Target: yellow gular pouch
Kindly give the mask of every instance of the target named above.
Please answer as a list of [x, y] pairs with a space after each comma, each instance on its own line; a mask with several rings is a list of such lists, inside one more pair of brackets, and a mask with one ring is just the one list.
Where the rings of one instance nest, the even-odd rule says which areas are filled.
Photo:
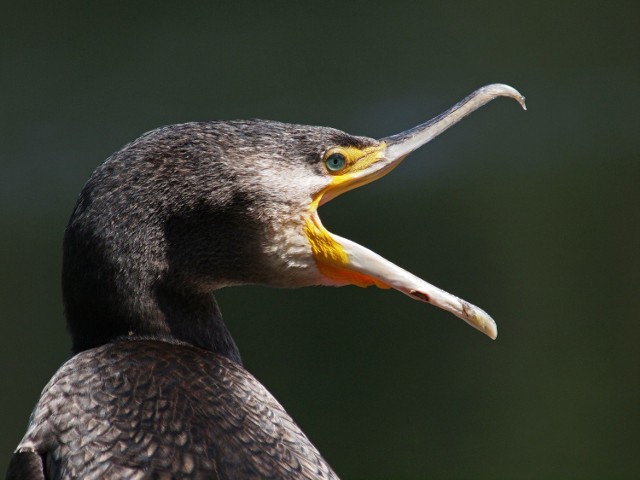
[[319, 271], [325, 277], [332, 283], [336, 285], [353, 285], [361, 287], [366, 287], [374, 285], [380, 288], [387, 289], [391, 287], [373, 277], [351, 270], [350, 267], [349, 257], [343, 248], [321, 224], [316, 223], [317, 216], [315, 214], [313, 217], [306, 220], [305, 233], [311, 247], [312, 253]]

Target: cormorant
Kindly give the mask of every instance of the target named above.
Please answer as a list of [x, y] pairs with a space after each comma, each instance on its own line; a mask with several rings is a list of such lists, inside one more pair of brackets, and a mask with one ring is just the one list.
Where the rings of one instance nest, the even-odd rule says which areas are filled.
[[400, 163], [405, 156], [496, 96], [513, 97], [524, 107], [524, 98], [510, 86], [495, 84], [481, 88], [434, 119], [402, 133], [378, 140], [348, 134], [331, 128], [294, 125], [262, 120], [191, 123], [168, 126], [146, 133], [111, 156], [94, 171], [79, 196], [64, 236], [62, 281], [65, 312], [75, 354], [51, 378], [33, 412], [27, 432], [14, 453], [8, 471], [8, 479], [200, 478], [223, 479], [334, 479], [338, 477], [272, 395], [242, 366], [240, 354], [224, 323], [212, 292], [227, 285], [254, 284], [287, 287], [348, 284], [396, 289], [413, 298], [446, 309], [493, 338], [498, 334], [493, 320], [480, 309], [425, 282], [356, 243], [326, 231], [317, 214], [317, 208], [342, 193], [380, 178]]

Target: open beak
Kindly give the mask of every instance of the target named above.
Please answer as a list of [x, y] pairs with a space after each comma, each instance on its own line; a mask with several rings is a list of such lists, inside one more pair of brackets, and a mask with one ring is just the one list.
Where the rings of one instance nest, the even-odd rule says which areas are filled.
[[[497, 327], [492, 318], [481, 309], [424, 281], [359, 244], [326, 231], [314, 211], [312, 222], [307, 229], [307, 234], [312, 240], [312, 248], [320, 271], [335, 284], [353, 284], [361, 286], [376, 285], [383, 288], [393, 288], [415, 299], [432, 304], [454, 314], [493, 339], [497, 338]], [[401, 133], [381, 139], [379, 148], [369, 153], [370, 158], [365, 162], [365, 167], [350, 173], [348, 181], [338, 182], [336, 186], [325, 191], [319, 201], [320, 205], [347, 191], [380, 178], [397, 166], [408, 154], [425, 144], [474, 111], [495, 98], [502, 96], [514, 98], [526, 110], [524, 97], [511, 87], [501, 84], [492, 84], [477, 90], [443, 113], [429, 121]]]

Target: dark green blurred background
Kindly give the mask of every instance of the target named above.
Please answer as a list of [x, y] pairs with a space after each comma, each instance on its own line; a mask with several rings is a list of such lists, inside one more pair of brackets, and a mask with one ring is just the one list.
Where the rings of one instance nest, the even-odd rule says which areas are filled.
[[362, 243], [418, 275], [487, 309], [499, 323], [500, 337], [494, 343], [450, 315], [394, 292], [354, 288], [286, 291], [254, 287], [222, 290], [217, 297], [243, 354], [246, 366], [275, 394], [344, 479], [493, 478], [640, 478], [640, 317], [638, 310], [640, 275], [640, 3], [635, 2], [325, 2], [305, 3], [237, 2], [231, 7], [202, 2], [40, 3], [4, 1], [0, 18], [0, 319], [0, 472], [25, 430], [29, 414], [43, 386], [69, 353], [59, 289], [61, 238], [76, 196], [92, 170], [108, 155], [143, 132], [165, 124], [196, 120], [257, 117], [337, 127], [352, 133], [380, 137], [403, 130], [437, 114], [479, 86], [497, 81], [511, 84], [527, 96], [528, 113], [504, 98], [492, 103], [415, 154], [388, 178], [342, 197], [320, 211], [328, 229]]

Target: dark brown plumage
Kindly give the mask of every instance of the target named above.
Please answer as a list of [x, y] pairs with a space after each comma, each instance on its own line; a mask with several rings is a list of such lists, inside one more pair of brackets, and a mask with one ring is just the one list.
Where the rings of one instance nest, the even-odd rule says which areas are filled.
[[[37, 427], [30, 432], [31, 439], [38, 443], [56, 445], [43, 456], [49, 478], [74, 478], [93, 479], [116, 478], [230, 478], [262, 479], [271, 478], [332, 479], [337, 478], [313, 446], [280, 405], [259, 382], [238, 364], [222, 356], [182, 343], [131, 338], [118, 341], [78, 354], [61, 368], [51, 380], [31, 420]], [[13, 463], [23, 463], [18, 457]]]

